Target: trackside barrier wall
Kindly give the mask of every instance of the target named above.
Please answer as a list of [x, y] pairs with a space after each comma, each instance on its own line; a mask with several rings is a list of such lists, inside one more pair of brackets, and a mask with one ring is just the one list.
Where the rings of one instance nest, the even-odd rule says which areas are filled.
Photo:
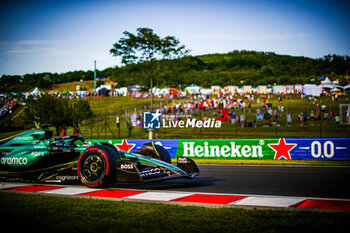
[[267, 160], [290, 159], [301, 160], [305, 159], [328, 160], [350, 160], [350, 138], [278, 138], [276, 139], [161, 139], [157, 140], [139, 139], [111, 139], [107, 140], [99, 139], [86, 140], [92, 144], [96, 142], [109, 142], [120, 149], [129, 151], [136, 152], [141, 148], [144, 143], [152, 141], [157, 144], [164, 146], [169, 152], [172, 158], [179, 156], [183, 156], [198, 159], [248, 159]]

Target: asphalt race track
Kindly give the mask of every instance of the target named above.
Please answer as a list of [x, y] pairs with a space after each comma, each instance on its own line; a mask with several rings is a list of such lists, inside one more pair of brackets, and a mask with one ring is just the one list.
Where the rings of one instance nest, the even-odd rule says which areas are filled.
[[244, 165], [198, 165], [201, 172], [200, 176], [192, 180], [183, 179], [137, 185], [117, 184], [114, 188], [148, 189], [149, 190], [164, 190], [194, 192], [223, 193], [266, 195], [288, 196], [311, 197], [338, 198], [350, 199], [350, 167], [341, 166], [337, 167], [325, 166], [274, 166], [270, 165], [266, 166]]

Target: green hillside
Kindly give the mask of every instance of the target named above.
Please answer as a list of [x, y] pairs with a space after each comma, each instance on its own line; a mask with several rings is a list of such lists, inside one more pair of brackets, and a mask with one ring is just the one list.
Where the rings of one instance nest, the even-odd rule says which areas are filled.
[[[350, 56], [328, 55], [318, 59], [285, 55], [279, 55], [272, 52], [240, 51], [234, 51], [226, 54], [210, 54], [198, 56], [187, 56], [180, 59], [172, 60], [161, 60], [157, 61], [159, 65], [155, 73], [155, 85], [159, 87], [182, 87], [194, 83], [206, 87], [210, 87], [210, 85], [240, 85], [249, 84], [253, 85], [266, 84], [292, 84], [319, 83], [318, 78], [326, 76], [333, 80], [338, 79], [342, 86], [348, 83], [345, 74], [350, 72]], [[23, 76], [9, 75], [3, 75], [0, 80], [0, 92], [19, 91], [26, 91], [36, 86], [43, 88], [47, 88], [52, 85], [62, 83], [84, 80], [93, 80], [93, 71], [74, 71], [60, 74], [53, 73], [27, 74]], [[97, 77], [110, 77], [111, 80], [117, 82], [119, 86], [125, 86], [137, 84], [149, 87], [149, 81], [144, 75], [141, 70], [143, 64], [131, 64], [121, 67], [109, 68], [97, 71]]]
[[[327, 76], [332, 79], [339, 79], [341, 84], [346, 84], [345, 74], [350, 70], [350, 57], [346, 56], [329, 55], [319, 59], [315, 59], [304, 57], [297, 57], [285, 55], [279, 55], [269, 52], [241, 51], [235, 51], [225, 54], [213, 54], [191, 57], [186, 57], [176, 60], [157, 61], [162, 63], [161, 68], [157, 73], [156, 86], [166, 86], [175, 87], [184, 86], [193, 83], [206, 87], [210, 87], [210, 85], [240, 85], [249, 84], [253, 85], [266, 84], [292, 84], [319, 83], [318, 78], [322, 76]], [[123, 86], [135, 83], [143, 84], [148, 87], [148, 80], [142, 76], [140, 65], [129, 65], [124, 67], [104, 70], [105, 76], [110, 76], [112, 80], [116, 81]]]

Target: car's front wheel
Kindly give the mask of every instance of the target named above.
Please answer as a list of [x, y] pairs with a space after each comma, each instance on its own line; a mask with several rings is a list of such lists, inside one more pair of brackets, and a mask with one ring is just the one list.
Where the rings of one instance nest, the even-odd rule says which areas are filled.
[[116, 180], [116, 161], [119, 157], [118, 153], [114, 150], [106, 146], [99, 146], [101, 145], [89, 147], [86, 151], [84, 151], [81, 155], [78, 161], [77, 170], [78, 168], [78, 175], [82, 183], [87, 186], [92, 187], [97, 187], [97, 188], [109, 186], [113, 184]]

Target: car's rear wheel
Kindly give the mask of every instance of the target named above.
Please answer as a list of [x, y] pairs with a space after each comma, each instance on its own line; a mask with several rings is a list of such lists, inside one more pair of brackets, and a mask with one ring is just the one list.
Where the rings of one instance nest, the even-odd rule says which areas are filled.
[[112, 185], [116, 180], [116, 161], [119, 157], [118, 153], [114, 150], [106, 146], [92, 146], [82, 153], [78, 161], [78, 175], [82, 183], [87, 186], [92, 187], [104, 187]]

